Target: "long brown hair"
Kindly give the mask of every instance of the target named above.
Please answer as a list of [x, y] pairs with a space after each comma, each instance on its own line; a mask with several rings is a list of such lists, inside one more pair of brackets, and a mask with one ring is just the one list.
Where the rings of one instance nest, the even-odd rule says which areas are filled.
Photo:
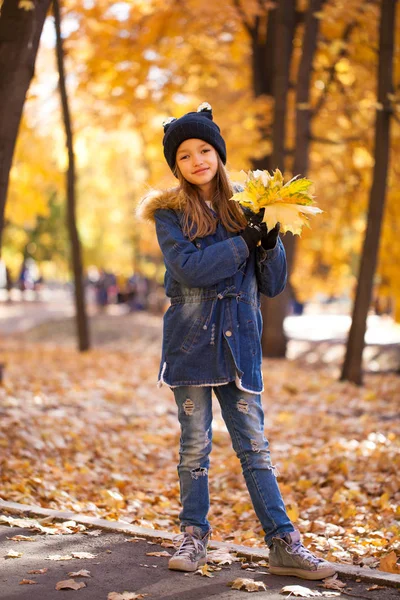
[[221, 159], [217, 154], [218, 166], [214, 181], [215, 187], [213, 197], [211, 201], [213, 210], [217, 213], [218, 219], [214, 216], [201, 195], [199, 188], [185, 179], [176, 165], [175, 167], [180, 185], [179, 192], [183, 208], [184, 219], [183, 224], [183, 232], [188, 236], [191, 241], [197, 237], [203, 237], [215, 233], [217, 225], [219, 219], [228, 232], [237, 232], [242, 230], [246, 226], [247, 222], [246, 218], [242, 210], [235, 201], [229, 201], [234, 192]]

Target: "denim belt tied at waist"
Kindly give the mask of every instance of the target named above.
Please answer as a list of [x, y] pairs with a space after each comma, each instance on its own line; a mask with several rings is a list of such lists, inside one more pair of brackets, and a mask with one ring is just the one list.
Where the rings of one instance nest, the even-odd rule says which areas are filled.
[[212, 300], [212, 302], [208, 316], [203, 326], [204, 331], [208, 329], [209, 324], [212, 319], [217, 302], [226, 298], [236, 298], [237, 302], [241, 300], [247, 301], [248, 303], [258, 307], [258, 305], [251, 296], [243, 292], [235, 292], [235, 285], [226, 288], [221, 292], [217, 292], [215, 291], [195, 296], [180, 296], [171, 298], [171, 305], [189, 303], [200, 302], [208, 300]]

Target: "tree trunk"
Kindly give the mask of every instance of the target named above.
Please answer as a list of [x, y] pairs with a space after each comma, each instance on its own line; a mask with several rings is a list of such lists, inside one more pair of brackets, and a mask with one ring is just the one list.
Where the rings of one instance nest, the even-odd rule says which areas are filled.
[[[293, 39], [296, 22], [296, 0], [280, 0], [276, 10], [276, 38], [275, 49], [274, 98], [275, 102], [274, 113], [274, 122], [272, 135], [273, 149], [271, 164], [272, 169], [279, 168], [284, 172], [285, 152], [286, 126], [287, 100], [289, 88], [290, 68], [293, 46]], [[283, 321], [286, 315], [289, 302], [289, 285], [284, 292], [277, 298], [271, 299], [263, 298], [262, 309], [264, 325], [262, 343], [264, 356], [271, 357], [285, 357], [287, 341], [283, 328]], [[287, 247], [288, 258], [291, 262], [292, 253], [291, 248]]]
[[76, 222], [75, 176], [75, 160], [73, 148], [73, 137], [69, 107], [65, 80], [64, 57], [61, 33], [61, 21], [59, 0], [53, 0], [56, 34], [56, 47], [57, 61], [59, 73], [59, 85], [62, 107], [66, 138], [66, 143], [68, 154], [68, 169], [66, 175], [67, 199], [67, 223], [71, 244], [72, 267], [74, 276], [74, 289], [79, 350], [84, 351], [88, 350], [90, 345], [88, 323], [86, 312], [84, 293], [82, 261], [81, 254], [81, 247]]
[[372, 185], [370, 195], [368, 212], [367, 225], [362, 254], [355, 301], [353, 308], [352, 323], [349, 334], [345, 358], [341, 376], [341, 380], [348, 380], [358, 385], [362, 385], [362, 359], [367, 317], [372, 295], [373, 282], [378, 253], [381, 227], [383, 217], [386, 192], [390, 141], [390, 130], [392, 110], [390, 101], [388, 97], [393, 91], [393, 65], [396, 0], [382, 0], [379, 39], [378, 88], [378, 104], [376, 114], [375, 141], [375, 160]]
[[0, 9], [0, 160], [0, 249], [4, 224], [4, 218], [10, 171], [20, 122], [27, 91], [34, 73], [35, 62], [41, 34], [48, 9], [50, 4], [50, 0], [36, 0], [34, 10], [25, 10], [19, 7], [19, 0], [5, 0]]
[[[250, 32], [252, 44], [252, 70], [253, 92], [255, 97], [262, 95], [273, 96], [274, 60], [276, 37], [276, 9], [272, 9], [268, 11], [267, 20], [266, 36], [264, 37], [260, 31], [261, 25], [261, 18], [257, 17], [254, 25]], [[271, 155], [266, 155], [260, 158], [251, 160], [253, 169], [270, 170], [271, 166]], [[268, 138], [268, 132], [263, 126], [260, 131], [263, 139]]]

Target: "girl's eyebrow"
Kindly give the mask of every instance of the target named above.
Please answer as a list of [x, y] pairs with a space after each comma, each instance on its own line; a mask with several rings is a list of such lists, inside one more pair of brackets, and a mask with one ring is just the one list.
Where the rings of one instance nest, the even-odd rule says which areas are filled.
[[[179, 154], [183, 152], [184, 153], [190, 152], [190, 150], [185, 148], [183, 148], [179, 150], [178, 153]], [[201, 147], [205, 146], [209, 144], [206, 142], [204, 142], [197, 147], [199, 148], [203, 148]]]

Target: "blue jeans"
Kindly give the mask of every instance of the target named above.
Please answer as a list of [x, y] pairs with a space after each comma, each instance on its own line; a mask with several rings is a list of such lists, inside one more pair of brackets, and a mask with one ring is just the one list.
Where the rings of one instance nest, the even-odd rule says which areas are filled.
[[272, 538], [295, 530], [287, 514], [270, 458], [269, 444], [264, 435], [264, 415], [259, 394], [253, 394], [242, 391], [232, 382], [225, 385], [200, 387], [182, 386], [173, 389], [178, 409], [178, 415], [181, 427], [179, 474], [182, 510], [179, 515], [182, 530], [187, 525], [197, 526], [205, 533], [211, 529], [207, 517], [210, 505], [208, 484], [209, 458], [212, 445], [212, 388], [221, 406], [222, 415], [232, 440], [233, 447], [241, 463], [243, 473], [255, 511], [263, 527], [267, 544], [271, 543]]

